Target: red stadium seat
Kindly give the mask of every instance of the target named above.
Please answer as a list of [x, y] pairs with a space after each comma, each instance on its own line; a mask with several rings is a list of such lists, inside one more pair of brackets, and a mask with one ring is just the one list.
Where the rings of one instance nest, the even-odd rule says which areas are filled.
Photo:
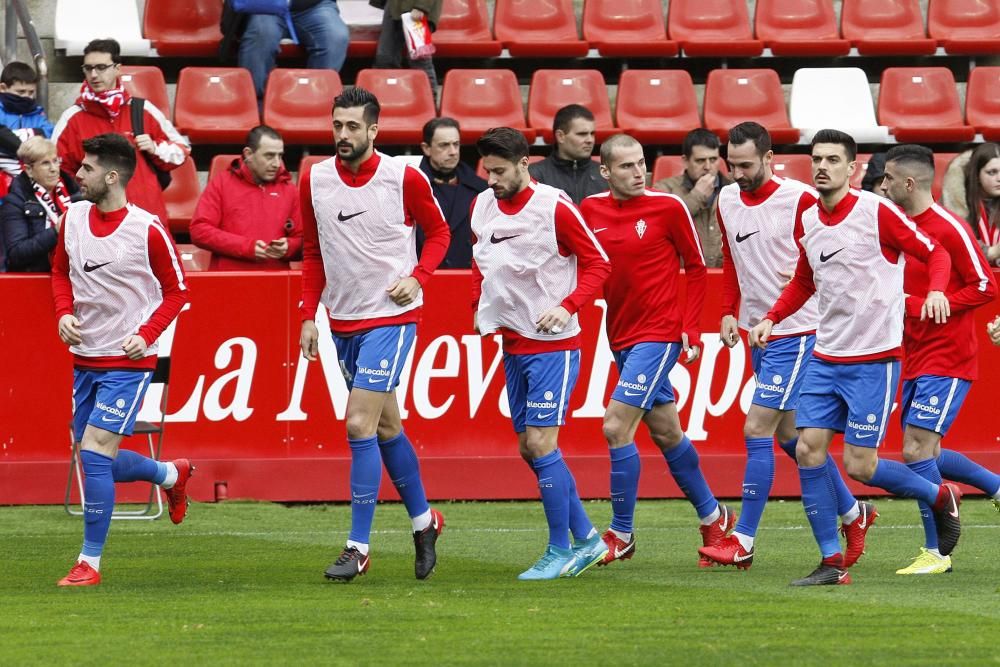
[[619, 81], [616, 114], [616, 125], [642, 143], [656, 143], [679, 144], [690, 130], [701, 126], [694, 86], [690, 74], [683, 70], [643, 70], [629, 69], [622, 73]]
[[667, 39], [661, 0], [586, 0], [583, 17], [583, 38], [604, 57], [664, 57], [678, 55], [678, 44]]
[[966, 94], [966, 121], [976, 129], [988, 141], [1000, 141], [1000, 67], [975, 67], [969, 76]]
[[943, 182], [945, 175], [947, 169], [955, 158], [958, 157], [958, 153], [935, 153], [934, 157], [935, 167], [935, 172], [934, 181], [932, 187], [932, 195], [935, 201], [940, 200], [942, 193]]
[[248, 70], [241, 68], [188, 67], [181, 70], [177, 84], [174, 119], [178, 130], [189, 137], [193, 143], [243, 143], [249, 130], [260, 123], [254, 86]]
[[868, 164], [872, 156], [871, 154], [866, 154], [858, 153], [856, 157], [856, 168], [854, 173], [850, 179], [850, 187], [857, 189], [861, 189], [863, 180], [868, 168]]
[[219, 27], [223, 3], [216, 0], [146, 0], [143, 21], [143, 36], [150, 40], [160, 56], [176, 57], [181, 56], [216, 57], [222, 37]]
[[435, 54], [444, 57], [456, 57], [487, 58], [499, 56], [502, 51], [502, 44], [494, 39], [489, 24], [489, 17], [485, 0], [449, 0], [443, 4], [439, 25], [433, 35], [433, 42], [436, 46]]
[[521, 130], [531, 144], [535, 138], [535, 131], [527, 128], [520, 89], [515, 75], [511, 70], [491, 69], [450, 69], [445, 76], [441, 96], [441, 116], [454, 118], [460, 123], [464, 143], [472, 143], [484, 132], [493, 127], [507, 126]]
[[208, 271], [211, 262], [212, 254], [209, 250], [190, 244], [177, 244], [176, 247], [183, 267], [185, 272], [191, 272]]
[[1000, 53], [1000, 3], [989, 0], [930, 0], [928, 8], [928, 32], [931, 38], [936, 39], [949, 54], [966, 55], [991, 54]]
[[497, 38], [513, 57], [583, 57], [590, 51], [587, 42], [580, 39], [572, 0], [506, 0], [495, 5], [494, 32]]
[[241, 154], [218, 154], [212, 157], [209, 169], [207, 180], [207, 182], [211, 182], [217, 175], [227, 170], [233, 161], [241, 156]]
[[704, 125], [726, 142], [729, 128], [750, 118], [767, 128], [776, 144], [798, 142], [800, 135], [799, 130], [791, 127], [780, 81], [776, 72], [770, 69], [724, 70], [718, 69], [710, 72], [706, 84], [704, 102]]
[[746, 3], [727, 0], [670, 0], [668, 12], [668, 31], [670, 39], [677, 41], [686, 56], [747, 57], [761, 55], [764, 45], [753, 37]]
[[121, 82], [131, 96], [144, 98], [158, 109], [169, 119], [171, 118], [171, 109], [165, 81], [162, 71], [157, 66], [130, 66], [122, 65], [121, 70]]
[[945, 67], [923, 67], [919, 68], [887, 68], [882, 73], [877, 112], [880, 124], [890, 128], [897, 141], [904, 142], [955, 142], [972, 140], [975, 134], [975, 128], [965, 125], [952, 72]]
[[356, 85], [369, 90], [377, 96], [381, 106], [378, 137], [378, 142], [385, 144], [417, 144], [421, 141], [423, 125], [436, 115], [434, 100], [426, 73], [421, 70], [403, 69], [398, 70], [384, 69], [367, 69], [359, 72], [356, 78]]
[[850, 43], [839, 36], [833, 3], [828, 0], [757, 0], [755, 18], [755, 35], [777, 56], [828, 56], [847, 55], [850, 51]]
[[843, 0], [841, 16], [841, 32], [862, 55], [933, 55], [936, 50], [936, 40], [927, 38], [923, 17], [918, 0]]
[[773, 173], [777, 176], [784, 178], [790, 178], [808, 184], [812, 184], [811, 165], [811, 156], [799, 154], [774, 154], [771, 165]]
[[309, 155], [303, 157], [298, 167], [298, 174], [302, 173], [307, 169], [319, 162], [329, 159], [332, 156], [328, 155]]
[[598, 143], [617, 131], [612, 120], [606, 85], [602, 74], [596, 70], [536, 70], [532, 78], [528, 103], [528, 124], [540, 134], [547, 143], [553, 143], [552, 122], [557, 111], [564, 106], [575, 103], [584, 106], [594, 113]]
[[684, 170], [683, 160], [681, 156], [667, 155], [656, 157], [652, 173], [652, 183], [654, 184], [660, 180], [681, 174]]
[[193, 161], [189, 156], [181, 166], [171, 171], [172, 179], [171, 184], [162, 192], [168, 216], [169, 229], [174, 234], [186, 234], [198, 200], [201, 192], [197, 171]]
[[269, 74], [264, 100], [264, 122], [281, 133], [287, 144], [329, 144], [332, 139], [332, 126], [331, 111], [334, 98], [341, 93], [343, 87], [338, 73], [332, 70], [282, 69], [275, 68]]

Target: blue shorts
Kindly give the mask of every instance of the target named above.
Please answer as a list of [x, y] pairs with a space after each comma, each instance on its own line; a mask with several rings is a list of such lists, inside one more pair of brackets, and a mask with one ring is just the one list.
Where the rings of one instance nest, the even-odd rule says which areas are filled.
[[884, 439], [888, 417], [891, 411], [900, 373], [900, 364], [897, 360], [866, 363], [831, 363], [814, 357], [808, 364], [800, 395], [796, 419], [796, 428], [822, 428], [844, 433], [844, 442], [856, 446], [874, 448]]
[[971, 386], [971, 381], [950, 377], [925, 375], [912, 380], [903, 381], [901, 420], [903, 427], [910, 425], [938, 433], [942, 436], [946, 434], [958, 412]]
[[676, 401], [668, 376], [678, 358], [682, 345], [677, 342], [666, 343], [646, 342], [613, 353], [619, 374], [619, 379], [611, 398], [628, 405], [650, 411], [654, 406]]
[[125, 436], [132, 435], [137, 415], [152, 377], [152, 371], [120, 371], [74, 370], [73, 401], [73, 428], [75, 441], [80, 442], [87, 424], [98, 428]]
[[797, 410], [803, 379], [813, 352], [815, 335], [811, 335], [793, 336], [769, 341], [766, 349], [752, 348], [751, 359], [756, 381], [752, 403], [763, 407], [785, 411]]
[[564, 424], [570, 397], [578, 377], [580, 360], [580, 350], [533, 354], [504, 354], [503, 359], [507, 393], [511, 416], [515, 432], [520, 433], [525, 431], [527, 426], [544, 427], [560, 426]]
[[416, 324], [408, 324], [379, 327], [350, 337], [333, 336], [341, 370], [349, 390], [357, 388], [375, 392], [390, 392], [398, 386], [401, 374], [415, 336]]

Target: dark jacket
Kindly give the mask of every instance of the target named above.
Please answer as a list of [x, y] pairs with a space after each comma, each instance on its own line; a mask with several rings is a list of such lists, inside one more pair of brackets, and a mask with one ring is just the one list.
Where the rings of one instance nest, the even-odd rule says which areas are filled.
[[[50, 253], [56, 246], [58, 235], [54, 227], [46, 228], [46, 214], [45, 209], [35, 196], [31, 181], [26, 173], [22, 173], [13, 180], [0, 212], [0, 224], [2, 224], [8, 272], [51, 272], [49, 257]], [[77, 193], [79, 189], [74, 179], [67, 172], [61, 172], [62, 180], [68, 194], [72, 195]]]
[[559, 159], [554, 149], [551, 154], [543, 160], [529, 165], [529, 172], [532, 177], [539, 182], [562, 190], [571, 198], [574, 203], [578, 204], [587, 196], [608, 191], [607, 181], [601, 176], [599, 164], [590, 159], [576, 161]]
[[[438, 268], [459, 269], [471, 268], [472, 252], [471, 227], [470, 219], [472, 202], [477, 194], [487, 189], [488, 185], [470, 166], [460, 162], [456, 169], [458, 185], [434, 183], [428, 159], [425, 155], [418, 168], [431, 180], [433, 193], [443, 212], [451, 231], [451, 240], [446, 256]], [[417, 226], [417, 251], [421, 251], [424, 240], [422, 228]]]

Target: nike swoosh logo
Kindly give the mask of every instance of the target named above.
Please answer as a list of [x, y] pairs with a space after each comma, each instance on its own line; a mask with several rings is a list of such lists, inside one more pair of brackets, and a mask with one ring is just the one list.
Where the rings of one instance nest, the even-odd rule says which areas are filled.
[[734, 562], [742, 562], [753, 558], [753, 554], [751, 553], [741, 556], [738, 554], [734, 554], [733, 558]]
[[846, 248], [842, 248], [832, 253], [828, 254], [821, 252], [820, 257], [820, 262], [825, 262], [832, 258], [836, 255], [844, 250]]
[[638, 396], [643, 394], [643, 392], [631, 392], [628, 389], [624, 392], [626, 396]]
[[626, 545], [625, 549], [621, 549], [616, 546], [615, 553], [615, 557], [616, 559], [620, 558], [628, 553], [633, 550], [635, 546], [635, 542], [634, 541]]
[[94, 271], [107, 265], [111, 263], [110, 261], [99, 264], [91, 264], [88, 259], [85, 263], [84, 267], [84, 271], [88, 273]]
[[344, 222], [363, 214], [368, 211], [363, 211], [355, 213], [349, 215], [345, 215], [341, 210], [337, 216], [339, 221]]
[[371, 383], [377, 383], [381, 382], [385, 380], [385, 378], [368, 378], [368, 382]]
[[538, 413], [536, 417], [538, 419], [546, 419], [550, 417], [555, 414], [555, 411], [545, 414]]
[[955, 500], [955, 497], [953, 493], [949, 492], [952, 508], [949, 512], [949, 515], [956, 519], [959, 518], [959, 513], [957, 504]]
[[593, 233], [599, 233], [606, 230], [607, 229], [606, 227], [604, 228], [595, 229], [594, 228]]
[[101, 418], [102, 422], [115, 422], [120, 421], [120, 419], [116, 417], [109, 418], [106, 416], [102, 416]]
[[863, 434], [859, 433], [855, 433], [855, 437], [859, 439], [862, 439], [870, 437], [876, 434], [874, 433], [869, 433]]
[[867, 510], [863, 507], [862, 507], [860, 516], [858, 520], [858, 528], [862, 529], [866, 528], [867, 524]]
[[498, 237], [494, 232], [490, 238], [490, 243], [495, 244], [518, 237], [521, 234], [506, 236], [502, 236]]
[[916, 416], [917, 419], [920, 420], [934, 419], [937, 415], [922, 413], [918, 413]]
[[779, 396], [779, 394], [768, 394], [762, 393], [761, 395], [760, 393], [761, 398], [770, 398]]
[[848, 571], [846, 570], [842, 570], [838, 575], [838, 582], [843, 581], [848, 575]]
[[760, 230], [758, 230], [741, 236], [739, 233], [736, 234], [735, 239], [737, 243], [741, 243], [750, 237], [760, 232]]

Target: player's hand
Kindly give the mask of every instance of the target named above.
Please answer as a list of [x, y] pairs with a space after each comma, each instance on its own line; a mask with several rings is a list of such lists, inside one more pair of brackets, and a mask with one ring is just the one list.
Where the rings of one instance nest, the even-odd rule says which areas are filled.
[[262, 240], [256, 240], [254, 247], [255, 259], [258, 261], [263, 261], [271, 257], [268, 253], [269, 245]]
[[135, 145], [138, 150], [151, 154], [155, 154], [156, 147], [155, 143], [149, 134], [143, 134], [135, 136]]
[[994, 345], [1000, 346], [1000, 316], [997, 316], [993, 322], [987, 324], [987, 331], [991, 340]]
[[700, 357], [701, 348], [699, 344], [691, 345], [687, 333], [681, 333], [682, 349], [684, 356], [681, 363], [688, 364], [692, 363]]
[[287, 238], [283, 237], [272, 241], [266, 245], [265, 254], [268, 258], [277, 259], [283, 258], [288, 253], [288, 242]]
[[571, 317], [570, 313], [563, 306], [557, 306], [542, 314], [536, 321], [536, 331], [541, 332], [555, 334], [559, 334], [563, 332]]
[[943, 292], [936, 291], [929, 292], [921, 310], [921, 320], [926, 320], [933, 319], [935, 323], [940, 324], [945, 323], [950, 315], [950, 305], [947, 298]]
[[140, 335], [133, 334], [126, 338], [122, 345], [122, 349], [130, 360], [139, 360], [143, 358], [147, 349], [147, 345], [144, 339]]
[[410, 276], [396, 281], [386, 290], [391, 300], [398, 305], [404, 306], [412, 303], [416, 298], [422, 286], [416, 278]]
[[731, 315], [725, 315], [722, 319], [720, 331], [720, 337], [724, 345], [730, 348], [734, 347], [739, 340], [738, 323], [737, 319]]
[[423, 19], [425, 15], [423, 11], [417, 8], [413, 8], [411, 11], [411, 16], [414, 21], [419, 21]]
[[58, 333], [61, 340], [68, 345], [78, 345], [82, 343], [82, 336], [80, 330], [80, 322], [73, 314], [66, 314], [61, 317], [58, 323]]
[[765, 318], [750, 330], [749, 335], [749, 339], [751, 347], [757, 347], [761, 349], [765, 349], [774, 324], [770, 319]]
[[302, 324], [300, 335], [300, 346], [303, 357], [309, 361], [313, 361], [317, 358], [318, 350], [318, 328], [313, 320], [304, 320]]
[[711, 172], [704, 175], [698, 179], [693, 188], [693, 190], [698, 192], [706, 201], [710, 199], [714, 193], [717, 180], [717, 174]]
[[783, 281], [780, 287], [782, 290], [790, 283], [794, 276], [794, 271], [778, 271], [778, 275], [783, 279]]

